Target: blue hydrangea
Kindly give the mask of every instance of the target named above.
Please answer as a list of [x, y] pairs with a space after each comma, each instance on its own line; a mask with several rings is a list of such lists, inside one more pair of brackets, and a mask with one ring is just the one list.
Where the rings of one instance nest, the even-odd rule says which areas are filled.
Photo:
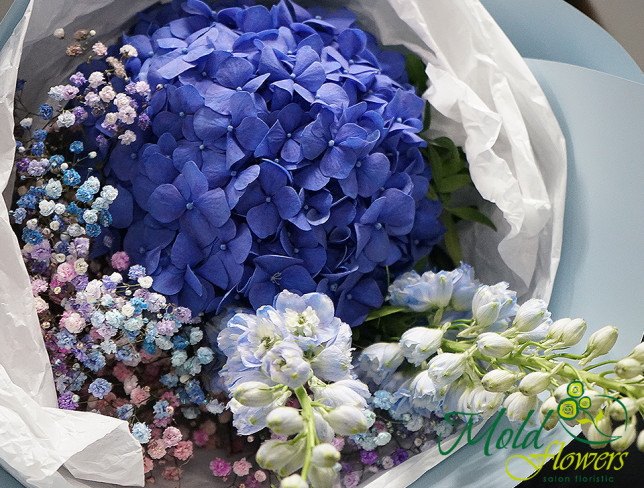
[[[440, 204], [426, 197], [431, 174], [421, 154], [424, 102], [408, 83], [403, 54], [380, 50], [374, 37], [355, 26], [355, 16], [344, 9], [333, 13], [318, 8], [314, 13], [285, 0], [269, 8], [262, 6], [210, 7], [201, 2], [176, 0], [148, 11], [124, 42], [135, 46], [140, 56], [126, 61], [129, 78], [162, 87], [153, 93], [145, 113], [150, 128], [133, 128], [138, 139], [129, 146], [117, 144], [109, 154], [104, 146], [95, 149], [108, 159], [105, 170], [118, 193], [111, 226], [124, 230], [123, 248], [154, 277], [153, 289], [195, 313], [218, 311], [232, 302], [246, 301], [254, 308], [269, 304], [282, 289], [306, 293], [320, 291], [331, 296], [339, 316], [353, 326], [361, 322], [372, 308], [381, 306], [388, 273], [403, 273], [439, 241], [444, 231], [438, 220]], [[83, 123], [90, 142], [102, 133], [103, 116], [90, 116]]]

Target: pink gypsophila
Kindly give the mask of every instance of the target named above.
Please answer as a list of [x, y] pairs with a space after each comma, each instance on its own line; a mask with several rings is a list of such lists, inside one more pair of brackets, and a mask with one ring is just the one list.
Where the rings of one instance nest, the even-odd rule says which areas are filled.
[[86, 322], [78, 313], [69, 311], [65, 311], [60, 321], [61, 326], [68, 330], [70, 332], [75, 334], [79, 332], [85, 328]]
[[245, 476], [249, 474], [252, 464], [247, 461], [245, 457], [233, 463], [233, 471], [236, 475], [241, 476]]
[[182, 436], [181, 432], [178, 428], [170, 426], [164, 430], [162, 439], [167, 447], [173, 447], [177, 445], [182, 440]]
[[231, 464], [221, 458], [217, 458], [210, 463], [210, 468], [214, 476], [221, 477], [228, 476], [231, 472]]
[[120, 251], [113, 255], [111, 259], [111, 263], [114, 268], [119, 271], [124, 271], [128, 269], [130, 265], [130, 259], [126, 252]]
[[167, 467], [163, 470], [162, 475], [162, 477], [168, 480], [175, 481], [179, 481], [177, 480], [181, 479], [182, 471], [180, 468], [176, 467]]
[[76, 273], [73, 262], [64, 262], [59, 265], [57, 269], [56, 276], [59, 281], [64, 283], [68, 282], [76, 276]]
[[190, 441], [180, 441], [174, 448], [173, 454], [178, 460], [184, 461], [188, 459], [192, 456], [193, 452], [193, 443]]

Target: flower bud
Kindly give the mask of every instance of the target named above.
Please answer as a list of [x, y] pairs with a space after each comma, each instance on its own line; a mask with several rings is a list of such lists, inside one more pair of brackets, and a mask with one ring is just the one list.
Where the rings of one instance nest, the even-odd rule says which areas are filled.
[[644, 364], [644, 342], [642, 342], [636, 346], [629, 355], [629, 357], [633, 358], [639, 362]]
[[627, 418], [631, 418], [638, 409], [637, 403], [630, 398], [624, 397], [612, 402], [608, 409], [608, 412], [611, 418], [618, 421], [623, 421]]
[[547, 304], [541, 299], [530, 299], [520, 306], [512, 325], [515, 331], [519, 332], [519, 333], [531, 331], [539, 326], [543, 322], [549, 318], [551, 314], [547, 309]]
[[582, 424], [582, 429], [592, 448], [599, 449], [605, 447], [610, 439], [612, 432], [612, 426], [610, 417], [606, 416], [601, 418], [595, 425], [591, 422]]
[[326, 488], [334, 486], [335, 479], [337, 478], [337, 471], [333, 468], [323, 468], [313, 465], [312, 465], [308, 475], [308, 477], [313, 488]]
[[304, 422], [297, 409], [290, 407], [280, 407], [271, 411], [266, 418], [267, 425], [274, 433], [289, 436], [301, 432], [305, 426]]
[[565, 383], [556, 388], [553, 394], [557, 402], [561, 402], [565, 398], [569, 397], [568, 390], [568, 383]]
[[508, 354], [513, 350], [515, 345], [513, 341], [494, 332], [486, 332], [479, 335], [477, 342], [477, 345], [480, 352], [488, 356], [496, 358], [500, 358]]
[[276, 472], [282, 476], [287, 476], [303, 466], [306, 450], [306, 439], [303, 438], [295, 443], [279, 441], [271, 439], [264, 442], [259, 448], [256, 455], [256, 459], [259, 465], [263, 468]]
[[326, 468], [331, 468], [339, 461], [341, 456], [339, 451], [330, 443], [323, 443], [313, 447], [312, 453], [311, 462], [319, 467]]
[[[544, 425], [544, 430], [550, 430], [556, 426], [558, 422], [557, 408], [558, 406], [556, 399], [552, 396], [545, 401], [544, 401], [539, 410], [538, 416], [538, 420], [539, 424], [543, 424], [547, 415], [548, 419]], [[553, 412], [549, 415], [548, 417], [549, 412]]]
[[491, 392], [505, 392], [514, 387], [516, 382], [520, 375], [520, 374], [498, 369], [499, 370], [493, 370], [487, 373], [482, 377], [481, 382], [485, 389]]
[[407, 360], [417, 366], [427, 359], [437, 351], [441, 344], [443, 336], [443, 331], [439, 329], [434, 329], [426, 327], [414, 327], [404, 332], [401, 338], [400, 343], [403, 354]]
[[624, 451], [632, 445], [636, 438], [637, 432], [636, 434], [635, 422], [628, 422], [627, 424], [623, 424], [617, 427], [613, 432], [613, 437], [619, 437], [610, 443], [612, 449], [618, 452]]
[[319, 440], [323, 442], [332, 442], [335, 436], [335, 434], [333, 430], [326, 420], [322, 416], [321, 414], [314, 410], [313, 417], [314, 417], [316, 434]]
[[637, 444], [636, 442], [637, 447], [640, 452], [644, 452], [644, 430], [640, 432], [637, 438]]
[[483, 418], [487, 418], [495, 412], [500, 407], [503, 402], [505, 395], [500, 392], [496, 393], [488, 391], [480, 384], [472, 389], [466, 402], [469, 411], [483, 414]]
[[461, 353], [443, 353], [436, 356], [429, 362], [428, 373], [433, 381], [440, 386], [448, 384], [459, 378], [464, 372], [467, 362], [467, 358], [465, 354]]
[[54, 37], [55, 37], [59, 39], [63, 39], [65, 36], [65, 32], [63, 28], [56, 28], [53, 33]]
[[605, 326], [591, 335], [588, 341], [585, 353], [587, 356], [579, 361], [579, 365], [583, 366], [595, 358], [609, 352], [616, 342], [618, 335], [618, 329], [613, 326]]
[[525, 376], [519, 383], [519, 391], [525, 395], [535, 395], [545, 390], [550, 384], [551, 375], [546, 372], [532, 372]]
[[538, 404], [538, 400], [536, 396], [527, 396], [520, 392], [514, 392], [507, 397], [504, 403], [504, 406], [507, 411], [506, 413], [510, 421], [525, 421], [528, 417], [531, 411], [536, 411]]
[[343, 405], [333, 409], [322, 417], [324, 418], [335, 432], [337, 434], [341, 436], [346, 436], [361, 433], [368, 429], [368, 423], [363, 411], [355, 407]]
[[309, 484], [298, 474], [294, 474], [282, 479], [280, 484], [280, 488], [309, 488]]
[[614, 370], [616, 375], [621, 378], [626, 379], [630, 379], [635, 377], [641, 374], [644, 367], [644, 365], [635, 359], [631, 357], [626, 358], [622, 359], [615, 364]]
[[255, 381], [248, 381], [240, 384], [235, 390], [233, 396], [240, 404], [249, 407], [263, 407], [272, 403], [276, 398], [276, 393], [271, 387], [264, 383]]
[[579, 318], [575, 319], [565, 318], [556, 321], [552, 324], [546, 337], [557, 343], [559, 343], [569, 347], [578, 343], [586, 332], [586, 322]]

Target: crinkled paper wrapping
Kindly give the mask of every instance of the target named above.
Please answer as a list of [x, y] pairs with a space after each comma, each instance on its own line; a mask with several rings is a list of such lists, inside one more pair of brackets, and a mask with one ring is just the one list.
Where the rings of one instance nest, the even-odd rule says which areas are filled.
[[[376, 35], [384, 45], [401, 46], [417, 53], [428, 63], [429, 87], [423, 96], [433, 105], [432, 131], [434, 136], [447, 135], [465, 148], [474, 184], [489, 203], [485, 209], [499, 229], [498, 234], [477, 224], [463, 229], [463, 258], [475, 266], [478, 277], [485, 282], [509, 281], [524, 299], [531, 296], [549, 298], [561, 250], [566, 169], [564, 139], [542, 91], [518, 53], [478, 0], [326, 0], [317, 2], [301, 1], [303, 5], [321, 4], [330, 8], [346, 5], [356, 13], [362, 26]], [[32, 300], [28, 276], [21, 259], [19, 245], [10, 228], [6, 207], [0, 202], [0, 332], [0, 463], [24, 484], [37, 487], [97, 486], [87, 480], [139, 487], [143, 482], [140, 448], [128, 432], [127, 423], [93, 414], [57, 410], [53, 380]], [[24, 98], [36, 107], [49, 85], [58, 83], [74, 69], [77, 60], [64, 57], [62, 45], [50, 36], [56, 27], [64, 27], [70, 33], [79, 28], [95, 28], [101, 40], [115, 39], [136, 13], [154, 2], [150, 0], [31, 0], [28, 10], [0, 54], [0, 188], [5, 187], [10, 177], [14, 148], [12, 133], [13, 94], [22, 45], [21, 77], [29, 79]], [[407, 486], [444, 458], [434, 448], [389, 471], [367, 484], [371, 488]]]

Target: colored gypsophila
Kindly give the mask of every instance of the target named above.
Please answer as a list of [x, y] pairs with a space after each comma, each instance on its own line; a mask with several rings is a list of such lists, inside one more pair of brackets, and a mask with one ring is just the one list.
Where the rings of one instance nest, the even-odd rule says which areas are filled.
[[[341, 454], [332, 444], [335, 435], [346, 436], [365, 431], [374, 421], [373, 414], [367, 408], [368, 388], [355, 378], [351, 370], [351, 331], [348, 325], [335, 317], [333, 303], [328, 296], [318, 293], [299, 295], [283, 290], [275, 299], [273, 306], [262, 306], [254, 315], [241, 313], [232, 317], [218, 339], [219, 348], [227, 355], [227, 361], [221, 373], [231, 397], [229, 407], [233, 413], [235, 426], [240, 434], [248, 435], [269, 427], [275, 434], [288, 437], [295, 436], [292, 440], [271, 439], [264, 442], [257, 453], [256, 460], [262, 468], [287, 476], [301, 469], [301, 477], [305, 480], [323, 478], [331, 484], [337, 473], [332, 469]], [[299, 408], [284, 405], [294, 392]]]
[[[121, 196], [112, 227], [127, 230], [122, 247], [155, 277], [155, 290], [197, 313], [215, 311], [244, 299], [255, 308], [269, 304], [283, 288], [304, 293], [321, 291], [332, 297], [339, 317], [353, 327], [373, 308], [381, 306], [387, 266], [394, 272], [408, 268], [440, 239], [444, 230], [437, 219], [441, 204], [426, 197], [430, 174], [419, 150], [425, 143], [419, 136], [424, 104], [407, 82], [403, 55], [380, 50], [373, 36], [355, 27], [355, 16], [346, 10], [328, 12], [321, 9], [306, 10], [291, 2], [282, 1], [272, 7], [248, 6], [214, 10], [200, 1], [175, 2], [150, 11], [123, 42], [135, 48], [139, 56], [123, 62], [131, 84], [145, 80], [154, 89], [144, 115], [149, 118], [151, 131], [134, 131], [136, 138], [129, 146], [97, 146], [98, 153], [110, 156], [105, 168]], [[90, 140], [103, 136], [108, 115], [89, 116], [83, 123]], [[103, 80], [93, 80], [97, 91]], [[120, 241], [109, 238], [114, 247]]]

